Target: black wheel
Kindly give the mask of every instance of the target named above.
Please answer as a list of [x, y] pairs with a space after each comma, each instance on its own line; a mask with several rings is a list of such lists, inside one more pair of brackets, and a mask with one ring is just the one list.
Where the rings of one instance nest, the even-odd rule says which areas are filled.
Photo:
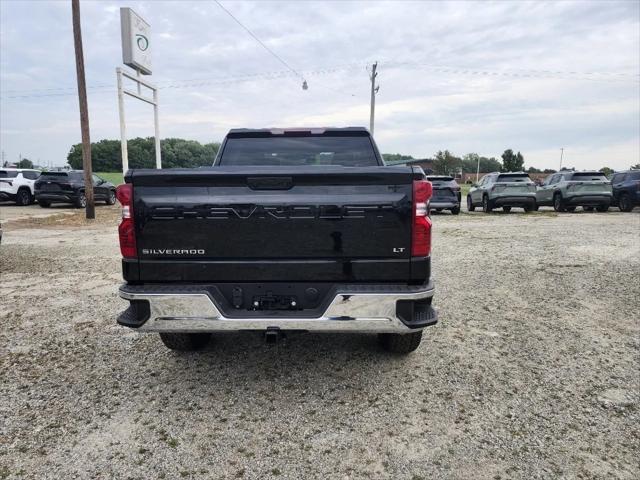
[[422, 331], [405, 334], [395, 334], [387, 333], [379, 334], [378, 337], [379, 342], [383, 349], [389, 352], [400, 354], [407, 354], [417, 349], [421, 342], [422, 335]]
[[538, 201], [534, 202], [532, 209], [533, 211], [537, 211], [539, 210], [539, 206], [537, 202]]
[[608, 204], [604, 204], [596, 206], [596, 210], [599, 212], [607, 212], [609, 209], [609, 204], [607, 203]]
[[210, 339], [211, 333], [171, 333], [163, 332], [159, 334], [164, 345], [170, 349], [178, 351], [193, 351], [201, 349], [207, 345]]
[[116, 197], [115, 192], [116, 191], [110, 190], [109, 195], [106, 201], [106, 204], [109, 205], [114, 205], [116, 201]]
[[576, 208], [575, 206], [569, 206], [571, 207], [566, 207], [566, 211], [569, 212], [573, 212], [577, 209]]
[[586, 212], [591, 212], [595, 209], [591, 206], [584, 206], [583, 209]]
[[86, 200], [86, 196], [84, 192], [80, 192], [74, 203], [77, 208], [85, 208], [86, 206], [87, 201]]
[[535, 203], [534, 205], [526, 206], [523, 207], [525, 213], [528, 213], [532, 211], [536, 208]]
[[16, 204], [20, 206], [26, 206], [32, 203], [32, 197], [30, 192], [28, 188], [20, 188], [17, 193], [16, 198]]
[[467, 208], [469, 212], [474, 212], [475, 208], [472, 202], [471, 197], [472, 196], [467, 196]]
[[454, 215], [458, 215], [460, 212], [460, 206], [458, 206], [451, 209], [451, 213]]
[[508, 213], [511, 211], [511, 207], [509, 206], [504, 206], [503, 208], [502, 206], [503, 212]]
[[49, 208], [51, 204], [50, 202], [43, 200], [39, 200], [38, 203], [42, 208]]
[[628, 194], [624, 193], [620, 196], [619, 201], [619, 210], [623, 212], [630, 212], [633, 208], [633, 204], [632, 204]]
[[555, 211], [558, 212], [564, 212], [565, 210], [564, 202], [560, 193], [556, 193], [554, 196], [553, 201], [553, 206]]
[[492, 207], [489, 200], [487, 195], [483, 196], [482, 204], [483, 212], [486, 213], [491, 213], [493, 208]]

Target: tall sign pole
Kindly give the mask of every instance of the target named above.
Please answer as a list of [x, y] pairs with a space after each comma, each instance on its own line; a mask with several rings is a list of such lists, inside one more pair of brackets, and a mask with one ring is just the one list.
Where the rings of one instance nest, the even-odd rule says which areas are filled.
[[[159, 127], [159, 112], [157, 87], [143, 79], [141, 75], [151, 75], [152, 71], [151, 48], [150, 40], [151, 34], [151, 26], [130, 8], [120, 8], [123, 63], [136, 71], [135, 77], [120, 67], [116, 68], [118, 93], [118, 105], [119, 109], [123, 176], [128, 169], [128, 155], [125, 118], [125, 94], [154, 106], [155, 157], [156, 161], [156, 168], [161, 169], [161, 149]], [[127, 90], [123, 84], [123, 77], [136, 83], [136, 91]], [[153, 94], [152, 98], [145, 97], [142, 93], [142, 86], [152, 90]]]
[[379, 89], [379, 86], [376, 86], [377, 68], [377, 61], [372, 66], [372, 70], [370, 75], [371, 85], [371, 90], [370, 113], [370, 132], [372, 136], [374, 132], [375, 101], [375, 96]]
[[72, 0], [72, 15], [75, 53], [80, 115], [82, 146], [83, 166], [86, 202], [86, 219], [95, 219], [95, 212], [93, 188], [90, 134], [84, 65], [79, 0]]

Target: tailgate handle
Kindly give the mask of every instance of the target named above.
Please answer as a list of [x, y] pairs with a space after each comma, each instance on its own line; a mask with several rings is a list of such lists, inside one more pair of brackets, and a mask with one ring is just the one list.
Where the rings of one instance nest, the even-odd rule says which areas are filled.
[[248, 186], [253, 190], [287, 190], [291, 189], [293, 185], [293, 181], [292, 177], [248, 177], [247, 182]]

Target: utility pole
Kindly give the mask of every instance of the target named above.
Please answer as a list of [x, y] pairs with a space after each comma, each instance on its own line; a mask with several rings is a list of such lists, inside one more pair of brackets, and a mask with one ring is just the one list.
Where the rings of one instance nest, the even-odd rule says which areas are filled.
[[375, 101], [375, 97], [380, 87], [376, 85], [377, 69], [377, 61], [372, 66], [372, 70], [370, 75], [371, 85], [371, 92], [370, 115], [370, 132], [372, 136], [374, 132]]
[[559, 172], [562, 168], [563, 156], [563, 152], [564, 148], [561, 148], [561, 152], [560, 161]]
[[81, 29], [79, 0], [72, 0], [72, 15], [77, 78], [82, 142], [83, 165], [86, 201], [86, 219], [95, 219], [95, 211], [93, 189], [90, 135], [84, 65], [84, 60]]

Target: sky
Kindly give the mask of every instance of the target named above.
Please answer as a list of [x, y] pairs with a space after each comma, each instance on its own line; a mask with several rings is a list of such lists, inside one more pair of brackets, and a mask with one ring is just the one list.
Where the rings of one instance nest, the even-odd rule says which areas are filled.
[[[343, 1], [247, 2], [220, 0], [223, 5], [300, 76], [292, 72], [245, 31], [215, 1], [194, 2], [80, 1], [92, 141], [120, 138], [115, 68], [122, 65], [119, 7], [130, 6], [151, 25], [153, 74], [146, 78], [160, 88], [160, 137], [181, 137], [205, 142], [220, 141], [230, 128], [253, 127], [369, 126], [370, 83], [367, 66], [377, 60], [379, 92], [376, 98], [375, 138], [381, 151], [425, 158], [444, 148], [459, 156], [472, 152], [499, 158], [507, 147], [523, 153], [526, 167], [558, 168], [561, 148], [565, 148], [563, 165], [583, 169], [609, 167], [619, 170], [640, 162], [640, 1], [522, 2], [347, 2]], [[20, 155], [42, 165], [64, 165], [71, 145], [81, 142], [70, 1], [0, 1], [0, 147], [7, 161], [17, 161]], [[153, 136], [153, 108], [137, 100], [126, 98], [127, 137]], [[310, 88], [301, 89], [303, 77]]]

